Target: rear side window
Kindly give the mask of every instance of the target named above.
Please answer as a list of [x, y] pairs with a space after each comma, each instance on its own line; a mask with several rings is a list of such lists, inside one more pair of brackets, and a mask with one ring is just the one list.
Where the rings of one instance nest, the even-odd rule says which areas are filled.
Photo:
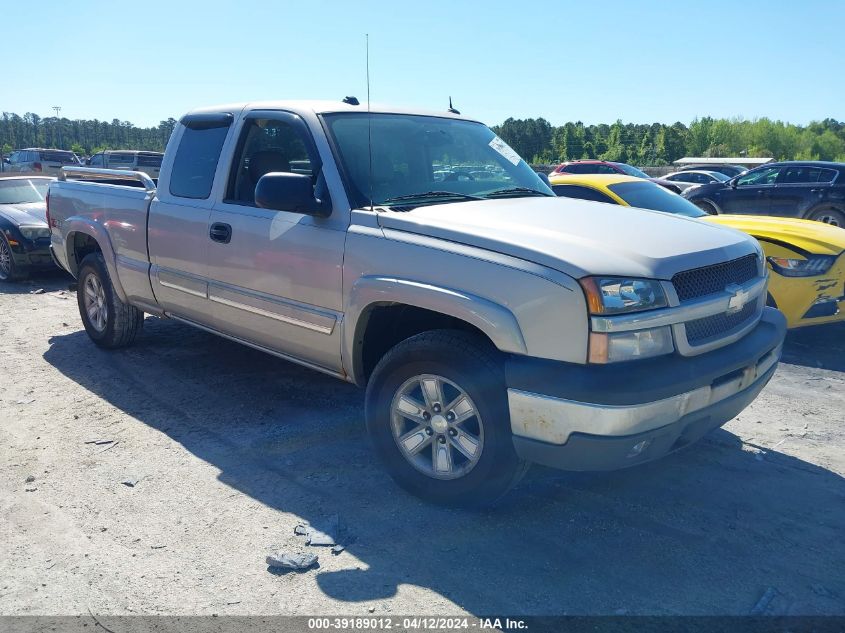
[[155, 167], [160, 168], [162, 161], [162, 156], [154, 154], [138, 154], [137, 165], [140, 167]]
[[197, 199], [207, 199], [210, 194], [217, 165], [229, 127], [227, 122], [226, 126], [204, 127], [186, 127], [183, 134], [175, 157], [170, 179], [170, 194], [179, 197]]
[[837, 172], [831, 169], [827, 169], [815, 166], [796, 166], [789, 167], [785, 170], [780, 182], [784, 184], [805, 184], [828, 183], [833, 181]]
[[131, 167], [134, 163], [134, 154], [108, 154], [108, 163], [110, 168], [117, 169], [123, 169]]
[[63, 164], [77, 164], [73, 153], [62, 151], [41, 151], [41, 159], [45, 161], [55, 162], [59, 162]]
[[555, 194], [560, 197], [567, 197], [585, 200], [617, 204], [614, 200], [605, 194], [597, 190], [579, 185], [553, 185], [552, 188]]

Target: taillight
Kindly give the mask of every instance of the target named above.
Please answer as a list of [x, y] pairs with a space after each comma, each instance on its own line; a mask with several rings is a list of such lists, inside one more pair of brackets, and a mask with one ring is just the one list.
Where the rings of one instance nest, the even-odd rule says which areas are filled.
[[53, 226], [50, 215], [49, 202], [50, 204], [50, 197], [49, 188], [48, 190], [45, 201], [46, 205], [46, 218], [48, 226], [48, 227], [52, 227]]
[[42, 170], [42, 166], [41, 162], [37, 162], [33, 163], [33, 170], [39, 172], [43, 171]]

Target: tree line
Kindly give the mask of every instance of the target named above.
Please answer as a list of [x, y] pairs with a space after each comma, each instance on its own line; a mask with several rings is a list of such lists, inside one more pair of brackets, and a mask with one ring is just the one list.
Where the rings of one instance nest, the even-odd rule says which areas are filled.
[[734, 119], [717, 119], [706, 117], [695, 120], [687, 126], [679, 122], [669, 125], [660, 123], [644, 124], [623, 123], [619, 120], [612, 124], [586, 125], [581, 122], [570, 122], [556, 128], [544, 119], [509, 119], [492, 129], [518, 153], [535, 164], [549, 164], [576, 159], [599, 159], [629, 163], [642, 166], [656, 166], [667, 165], [684, 156], [711, 157], [769, 157], [779, 160], [827, 160], [845, 162], [845, 123], [829, 118], [803, 126], [763, 118], [754, 120]]
[[[567, 160], [587, 158], [626, 162], [642, 166], [666, 165], [684, 156], [724, 157], [729, 156], [770, 157], [780, 160], [832, 160], [845, 162], [845, 123], [831, 118], [801, 126], [763, 118], [754, 120], [734, 119], [718, 119], [703, 117], [687, 125], [679, 122], [670, 125], [659, 123], [645, 124], [623, 123], [619, 120], [612, 124], [585, 125], [581, 121], [555, 127], [543, 118], [521, 119], [510, 118], [492, 129], [519, 154], [535, 164], [549, 164]], [[158, 126], [145, 128], [117, 119], [108, 121], [44, 117], [29, 112], [22, 116], [4, 111], [0, 120], [0, 148], [4, 155], [15, 149], [33, 147], [70, 149], [79, 154], [89, 155], [104, 149], [137, 149], [162, 152], [176, 123], [175, 119], [162, 120]]]
[[130, 122], [114, 119], [110, 122], [97, 120], [72, 119], [56, 117], [42, 117], [33, 113], [27, 113], [22, 116], [4, 111], [0, 120], [0, 149], [4, 155], [15, 149], [34, 147], [69, 149], [80, 155], [89, 155], [105, 149], [135, 149], [153, 151], [163, 151], [176, 123], [175, 119], [171, 118], [161, 121], [158, 126], [145, 128], [136, 126]]

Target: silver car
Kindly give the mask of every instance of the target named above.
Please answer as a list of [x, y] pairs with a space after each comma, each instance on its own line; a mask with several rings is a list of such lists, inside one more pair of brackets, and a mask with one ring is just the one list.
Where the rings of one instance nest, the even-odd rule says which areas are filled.
[[54, 149], [32, 148], [13, 151], [4, 163], [4, 172], [27, 174], [37, 174], [47, 176], [56, 176], [63, 166], [80, 166], [80, 161], [72, 151]]

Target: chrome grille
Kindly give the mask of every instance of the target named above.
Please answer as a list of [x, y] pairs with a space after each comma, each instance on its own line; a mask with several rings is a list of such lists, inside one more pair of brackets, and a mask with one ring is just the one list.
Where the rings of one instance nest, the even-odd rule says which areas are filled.
[[687, 341], [691, 345], [699, 345], [707, 342], [711, 339], [721, 336], [740, 326], [754, 316], [758, 308], [758, 301], [754, 300], [748, 303], [739, 311], [733, 314], [722, 313], [690, 321], [685, 324]]
[[680, 301], [682, 302], [712, 294], [722, 292], [729, 284], [742, 284], [758, 276], [758, 264], [757, 256], [752, 254], [741, 258], [705, 267], [680, 272], [673, 276], [672, 281]]

